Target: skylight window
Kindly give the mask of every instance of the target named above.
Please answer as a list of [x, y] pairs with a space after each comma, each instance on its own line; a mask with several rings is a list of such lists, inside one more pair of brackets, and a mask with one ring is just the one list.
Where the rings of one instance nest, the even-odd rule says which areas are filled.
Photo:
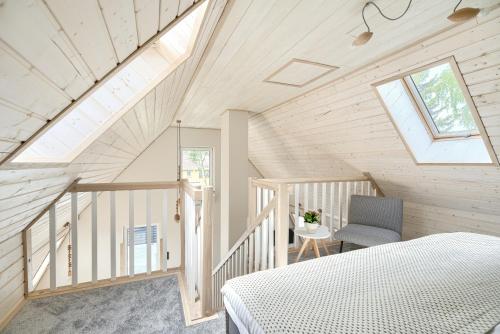
[[161, 37], [158, 41], [151, 45], [89, 95], [81, 100], [77, 105], [18, 154], [12, 161], [16, 163], [69, 163], [74, 159], [89, 145], [127, 111], [128, 111], [171, 72], [190, 56], [207, 6], [207, 0], [191, 13], [179, 22]]
[[405, 79], [421, 111], [430, 130], [435, 138], [450, 137], [465, 137], [479, 134], [478, 130], [469, 107], [465, 99], [464, 93], [460, 87], [459, 83], [451, 67], [450, 63], [445, 63], [408, 75]]
[[496, 156], [474, 104], [461, 75], [458, 67], [453, 58], [450, 58], [393, 78], [374, 85], [379, 96], [396, 128], [400, 134], [413, 158], [417, 164], [498, 164]]

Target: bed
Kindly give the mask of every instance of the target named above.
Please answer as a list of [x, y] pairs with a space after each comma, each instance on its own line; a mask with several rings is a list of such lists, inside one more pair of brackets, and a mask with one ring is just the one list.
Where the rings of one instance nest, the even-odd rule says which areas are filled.
[[276, 269], [259, 272], [229, 280], [221, 290], [228, 318], [228, 332], [233, 333], [441, 333], [500, 333], [495, 327], [500, 323], [500, 238], [470, 233], [447, 233], [433, 235], [409, 241], [393, 243], [307, 261]]

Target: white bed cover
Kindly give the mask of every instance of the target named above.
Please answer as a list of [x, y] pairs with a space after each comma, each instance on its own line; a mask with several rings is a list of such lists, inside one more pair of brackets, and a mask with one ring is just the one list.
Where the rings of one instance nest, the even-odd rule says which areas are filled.
[[486, 333], [500, 323], [500, 238], [469, 233], [448, 233], [433, 235], [409, 241], [384, 245], [307, 261], [276, 269], [259, 272], [229, 280], [222, 290], [226, 307], [242, 333], [434, 333]]

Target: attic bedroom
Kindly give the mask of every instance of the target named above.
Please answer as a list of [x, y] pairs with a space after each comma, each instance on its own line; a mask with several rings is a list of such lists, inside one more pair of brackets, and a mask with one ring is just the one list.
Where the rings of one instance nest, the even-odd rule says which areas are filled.
[[0, 333], [465, 333], [500, 334], [500, 0], [353, 0], [0, 0]]

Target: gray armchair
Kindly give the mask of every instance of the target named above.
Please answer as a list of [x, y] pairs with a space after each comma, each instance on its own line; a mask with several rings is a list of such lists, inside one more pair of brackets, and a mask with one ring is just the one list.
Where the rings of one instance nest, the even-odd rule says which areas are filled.
[[403, 219], [403, 201], [400, 199], [352, 195], [349, 209], [348, 224], [336, 232], [335, 231], [334, 238], [341, 241], [340, 252], [342, 252], [342, 247], [344, 241], [367, 247], [388, 243], [400, 241]]

